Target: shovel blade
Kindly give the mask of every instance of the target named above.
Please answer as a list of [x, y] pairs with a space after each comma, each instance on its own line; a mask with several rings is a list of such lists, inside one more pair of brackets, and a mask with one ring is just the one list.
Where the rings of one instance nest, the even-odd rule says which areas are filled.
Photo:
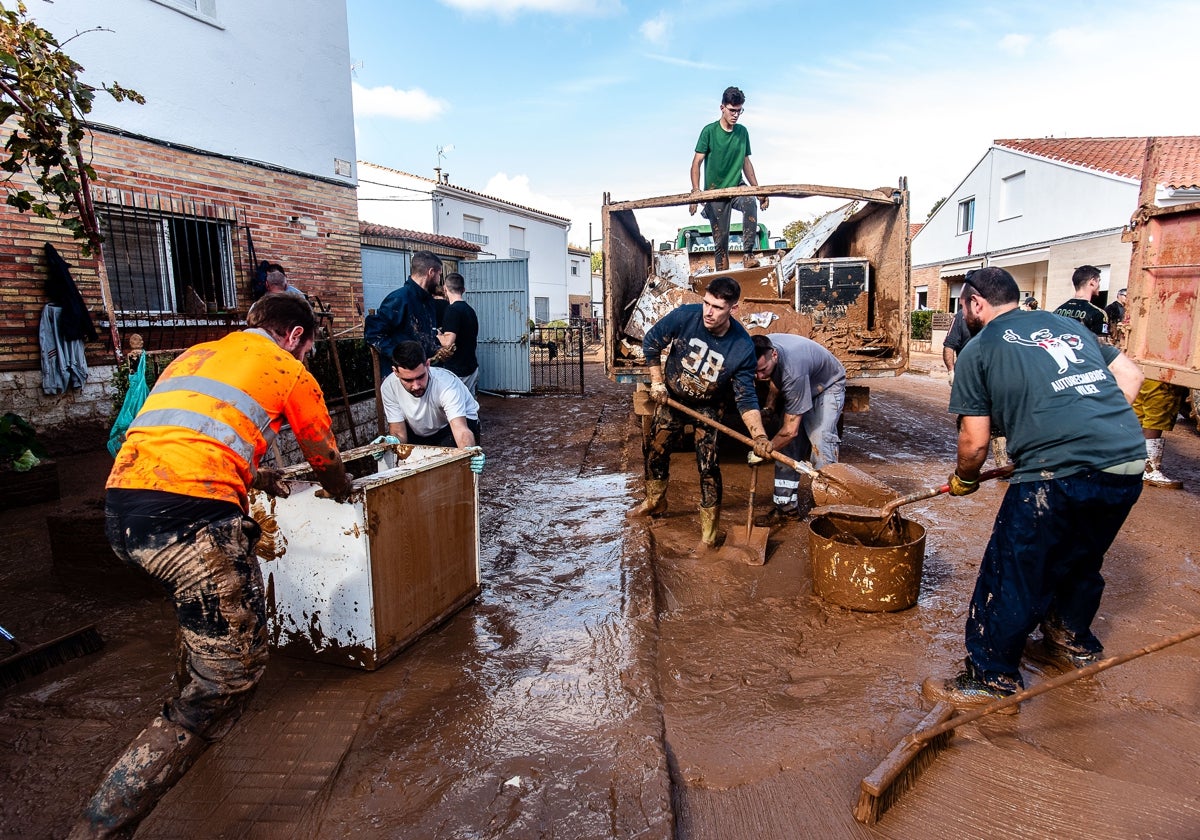
[[820, 476], [812, 478], [812, 493], [815, 505], [819, 506], [840, 505], [850, 505], [862, 507], [879, 508], [899, 495], [894, 489], [864, 472], [848, 464], [838, 462], [821, 467]]

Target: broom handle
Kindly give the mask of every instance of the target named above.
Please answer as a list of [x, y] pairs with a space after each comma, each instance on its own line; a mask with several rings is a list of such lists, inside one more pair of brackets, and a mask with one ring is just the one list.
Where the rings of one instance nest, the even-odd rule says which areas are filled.
[[[949, 483], [936, 487], [926, 488], [887, 503], [882, 510], [883, 517], [889, 516], [899, 507], [950, 492]], [[981, 482], [1009, 475], [1014, 471], [1012, 466], [994, 468], [981, 473], [976, 482]]]
[[[715, 429], [720, 432], [753, 448], [754, 442], [751, 438], [734, 430], [667, 396], [665, 400], [666, 405], [691, 417]], [[812, 465], [806, 462], [795, 460], [773, 450], [769, 457], [813, 478], [822, 475]]]
[[1107, 658], [1084, 667], [1063, 674], [973, 710], [964, 713], [922, 732], [914, 733], [910, 736], [914, 743], [924, 742], [991, 713], [1014, 705], [1060, 687], [1132, 660], [1177, 644], [1200, 635], [1199, 625], [1153, 643], [1135, 651]]

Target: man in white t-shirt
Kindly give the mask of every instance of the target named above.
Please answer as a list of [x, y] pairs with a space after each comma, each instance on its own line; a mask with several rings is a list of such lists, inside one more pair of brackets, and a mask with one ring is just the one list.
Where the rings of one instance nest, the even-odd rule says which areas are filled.
[[480, 427], [478, 416], [478, 403], [460, 379], [448, 370], [429, 366], [422, 346], [416, 341], [404, 341], [397, 345], [392, 356], [392, 373], [382, 382], [381, 395], [390, 434], [402, 441], [415, 444], [467, 448], [479, 445]]

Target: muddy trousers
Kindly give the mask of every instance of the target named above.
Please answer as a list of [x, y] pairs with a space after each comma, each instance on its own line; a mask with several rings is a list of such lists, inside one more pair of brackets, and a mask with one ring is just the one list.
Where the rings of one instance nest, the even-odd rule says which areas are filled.
[[[645, 478], [665, 481], [669, 480], [670, 455], [684, 434], [686, 425], [692, 420], [664, 405], [656, 405], [651, 426], [651, 433], [643, 442], [643, 452], [645, 468]], [[722, 481], [718, 458], [717, 433], [712, 427], [698, 422], [693, 423], [696, 460], [700, 481], [701, 507], [710, 508], [720, 504], [722, 496]], [[689, 406], [707, 417], [719, 422], [723, 412], [722, 406], [702, 405]]]
[[743, 214], [742, 237], [743, 259], [753, 255], [757, 240], [757, 226], [758, 200], [750, 196], [743, 196], [730, 200], [709, 202], [704, 205], [703, 214], [709, 221], [713, 237], [715, 268], [719, 272], [729, 268], [729, 240], [732, 211], [737, 210]]
[[996, 517], [993, 532], [984, 554], [966, 622], [966, 645], [969, 667], [982, 681], [1005, 692], [1023, 687], [1019, 667], [1027, 636], [1042, 622], [1061, 628], [1073, 648], [1099, 653], [1103, 646], [1090, 630], [1105, 584], [1100, 570], [1105, 555], [1142, 490], [1142, 477], [1092, 471], [1064, 478], [1010, 484]]
[[[845, 403], [845, 380], [830, 385], [813, 398], [812, 408], [802, 416], [800, 434], [779, 450], [784, 455], [794, 460], [807, 460], [811, 453], [811, 463], [818, 470], [829, 464], [837, 462], [840, 454], [840, 437], [838, 433], [838, 423]], [[777, 508], [788, 514], [798, 513], [799, 507], [798, 489], [801, 476], [788, 465], [775, 460], [773, 501]]]
[[260, 531], [255, 521], [241, 515], [202, 523], [170, 533], [159, 533], [130, 545], [128, 523], [110, 507], [107, 512], [106, 531], [117, 555], [142, 568], [163, 585], [174, 602], [180, 627], [181, 651], [188, 680], [177, 697], [167, 702], [161, 714], [132, 742], [107, 772], [71, 837], [127, 837], [212, 741], [224, 736], [240, 716], [264, 670], [268, 655], [263, 583], [254, 550]]

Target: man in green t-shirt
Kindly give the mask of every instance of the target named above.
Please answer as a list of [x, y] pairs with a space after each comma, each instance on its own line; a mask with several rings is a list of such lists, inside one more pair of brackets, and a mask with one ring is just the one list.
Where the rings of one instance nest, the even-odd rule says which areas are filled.
[[[704, 126], [697, 142], [690, 173], [692, 193], [701, 192], [700, 172], [702, 162], [704, 167], [704, 190], [729, 188], [745, 185], [758, 186], [756, 175], [750, 159], [751, 152], [748, 131], [738, 121], [744, 109], [745, 96], [739, 88], [730, 86], [723, 93], [719, 120]], [[769, 198], [765, 196], [758, 200], [748, 195], [737, 198], [706, 202], [703, 213], [710, 223], [714, 242], [716, 271], [729, 269], [728, 244], [732, 209], [743, 212], [743, 267], [757, 266], [753, 254], [757, 238], [759, 203], [764, 211], [769, 207]], [[691, 203], [689, 213], [695, 215], [698, 204]]]

